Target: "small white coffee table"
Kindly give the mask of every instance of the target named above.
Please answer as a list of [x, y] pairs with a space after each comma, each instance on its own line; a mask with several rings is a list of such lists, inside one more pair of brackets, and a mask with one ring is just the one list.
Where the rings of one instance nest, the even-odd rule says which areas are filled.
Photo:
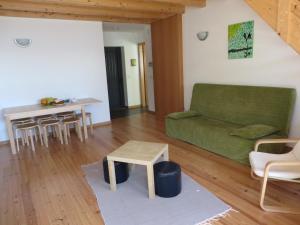
[[160, 156], [163, 156], [164, 160], [167, 161], [169, 160], [168, 148], [168, 144], [157, 143], [136, 141], [128, 141], [128, 142], [107, 156], [109, 171], [110, 183], [110, 187], [112, 191], [116, 191], [117, 187], [116, 182], [116, 177], [115, 172], [114, 161], [124, 162], [125, 163], [143, 165], [147, 167], [148, 188], [149, 196], [150, 200], [155, 197], [155, 193], [154, 176], [153, 166]]

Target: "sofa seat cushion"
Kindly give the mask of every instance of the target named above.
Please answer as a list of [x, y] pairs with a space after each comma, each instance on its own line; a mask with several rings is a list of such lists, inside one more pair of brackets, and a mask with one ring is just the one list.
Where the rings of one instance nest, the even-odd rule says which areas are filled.
[[194, 111], [187, 111], [185, 112], [175, 112], [168, 115], [167, 117], [173, 119], [182, 119], [191, 117], [200, 116], [200, 114], [198, 112]]
[[279, 131], [279, 129], [275, 127], [269, 125], [259, 124], [255, 124], [253, 125], [249, 125], [239, 128], [234, 128], [230, 133], [230, 135], [235, 136], [236, 136], [247, 139], [251, 139], [253, 140], [267, 136]]
[[[177, 120], [166, 118], [166, 127], [167, 135], [179, 139], [183, 140], [210, 151], [245, 164], [249, 164], [249, 154], [253, 149], [256, 140], [250, 140], [239, 137], [233, 136], [229, 134], [233, 129], [243, 127], [240, 125], [211, 119], [203, 116], [195, 117]], [[270, 146], [266, 145], [264, 147], [267, 152], [269, 152], [268, 147]]]

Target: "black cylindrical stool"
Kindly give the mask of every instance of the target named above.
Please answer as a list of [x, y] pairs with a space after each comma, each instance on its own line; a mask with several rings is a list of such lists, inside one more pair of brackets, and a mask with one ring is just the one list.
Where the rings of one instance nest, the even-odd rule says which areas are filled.
[[[121, 183], [126, 182], [129, 176], [129, 170], [128, 165], [127, 163], [119, 162], [114, 161], [116, 177], [116, 182], [117, 184]], [[106, 156], [103, 160], [103, 164], [104, 178], [106, 183], [110, 183], [109, 175], [108, 162]]]
[[158, 163], [154, 165], [154, 171], [155, 187], [155, 191], [158, 196], [166, 198], [174, 197], [178, 195], [181, 191], [182, 186], [181, 179], [181, 169], [179, 165], [174, 162], [168, 161], [164, 161]]

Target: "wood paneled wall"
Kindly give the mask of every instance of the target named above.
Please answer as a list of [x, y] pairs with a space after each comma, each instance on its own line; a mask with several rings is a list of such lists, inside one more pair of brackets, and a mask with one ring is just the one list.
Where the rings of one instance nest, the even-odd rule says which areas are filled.
[[289, 44], [300, 54], [300, 0], [244, 0], [273, 28], [288, 44]]
[[154, 81], [156, 114], [159, 119], [163, 119], [168, 113], [184, 110], [183, 89], [183, 60], [182, 27], [182, 15], [179, 14], [169, 18], [157, 21], [151, 24], [152, 36], [153, 56]]

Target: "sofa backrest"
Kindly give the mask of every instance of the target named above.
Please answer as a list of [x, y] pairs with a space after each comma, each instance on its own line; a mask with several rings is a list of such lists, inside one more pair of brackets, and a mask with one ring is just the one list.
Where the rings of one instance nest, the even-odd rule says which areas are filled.
[[196, 111], [203, 115], [211, 118], [229, 122], [242, 125], [261, 124], [271, 125], [281, 129], [283, 135], [287, 135], [289, 131], [291, 118], [293, 112], [296, 95], [296, 90], [291, 88], [262, 87], [254, 86], [221, 85], [215, 84], [206, 84], [200, 83], [194, 85], [191, 105], [190, 109]]

